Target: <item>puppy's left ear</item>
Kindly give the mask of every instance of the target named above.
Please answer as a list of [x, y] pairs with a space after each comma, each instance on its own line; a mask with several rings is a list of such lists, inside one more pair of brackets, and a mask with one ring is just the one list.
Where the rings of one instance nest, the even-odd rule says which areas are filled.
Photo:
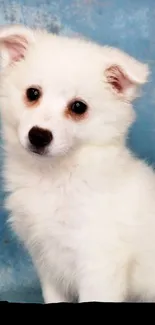
[[30, 44], [34, 43], [35, 39], [34, 34], [32, 30], [23, 26], [18, 25], [14, 25], [12, 26], [8, 26], [1, 29], [0, 30], [0, 65], [2, 69], [11, 64], [12, 63], [19, 61], [25, 57], [28, 48]]
[[148, 65], [142, 63], [125, 53], [116, 49], [110, 49], [108, 54], [107, 52], [108, 58], [108, 62], [109, 61], [105, 69], [105, 73], [106, 81], [109, 85], [110, 86], [112, 91], [114, 91], [115, 95], [125, 100], [131, 101], [137, 97], [138, 93], [137, 91], [139, 87], [147, 82], [149, 74], [149, 70]]

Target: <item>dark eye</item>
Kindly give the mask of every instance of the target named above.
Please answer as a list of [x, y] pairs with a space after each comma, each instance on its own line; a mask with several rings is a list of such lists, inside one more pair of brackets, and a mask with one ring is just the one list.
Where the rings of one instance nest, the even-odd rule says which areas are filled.
[[41, 97], [41, 90], [39, 88], [35, 88], [31, 87], [32, 88], [28, 88], [26, 92], [27, 99], [31, 102], [36, 101]]
[[73, 113], [78, 115], [82, 115], [86, 112], [88, 108], [87, 104], [82, 101], [78, 100], [75, 101], [70, 103], [69, 108], [69, 110]]

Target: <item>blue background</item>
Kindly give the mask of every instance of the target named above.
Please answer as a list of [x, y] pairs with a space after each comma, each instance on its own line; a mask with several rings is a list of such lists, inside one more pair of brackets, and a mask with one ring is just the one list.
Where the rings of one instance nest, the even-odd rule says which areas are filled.
[[[138, 156], [152, 164], [155, 162], [155, 58], [155, 0], [52, 0], [47, 0], [43, 1], [35, 0], [18, 0], [12, 1], [0, 0], [0, 24], [21, 23], [26, 24], [32, 27], [42, 27], [47, 29], [52, 32], [67, 35], [84, 35], [102, 44], [106, 44], [118, 47], [126, 51], [137, 58], [149, 64], [152, 72], [149, 83], [143, 88], [143, 97], [139, 99], [135, 102], [135, 109], [137, 113], [137, 120], [133, 126], [129, 133], [128, 145]], [[11, 233], [6, 224], [7, 219], [7, 215], [3, 208], [3, 199], [4, 195], [3, 190], [2, 181], [0, 180], [0, 239], [0, 300], [5, 300], [19, 302], [42, 302], [40, 285], [28, 254], [21, 245], [13, 233]], [[0, 165], [2, 169], [2, 151], [0, 151]]]

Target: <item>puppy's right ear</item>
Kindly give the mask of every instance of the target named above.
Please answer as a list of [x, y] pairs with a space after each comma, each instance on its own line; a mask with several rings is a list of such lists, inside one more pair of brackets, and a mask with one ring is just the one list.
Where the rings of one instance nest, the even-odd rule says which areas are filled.
[[32, 30], [23, 26], [19, 26], [14, 25], [16, 26], [7, 26], [1, 29], [0, 30], [0, 65], [2, 69], [15, 62], [19, 61], [24, 58], [29, 45], [35, 42], [35, 39], [34, 34]]

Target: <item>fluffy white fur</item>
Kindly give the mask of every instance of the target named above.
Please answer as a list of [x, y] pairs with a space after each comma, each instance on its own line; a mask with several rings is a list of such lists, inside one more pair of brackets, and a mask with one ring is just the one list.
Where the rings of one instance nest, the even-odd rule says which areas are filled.
[[[99, 46], [88, 41], [52, 35], [44, 31], [33, 31], [21, 26], [5, 27], [0, 33], [1, 66], [0, 101], [5, 153], [5, 166], [4, 175], [6, 188], [10, 193], [5, 206], [10, 212], [10, 223], [31, 254], [39, 276], [45, 302], [71, 301], [77, 297], [79, 302], [90, 301], [110, 301], [117, 302], [124, 301], [128, 294], [142, 295], [143, 299], [154, 300], [155, 296], [155, 177], [152, 169], [132, 155], [125, 145], [128, 128], [134, 120], [134, 114], [131, 102], [137, 95], [137, 88], [148, 80], [148, 67], [117, 49]], [[53, 140], [45, 155], [41, 156], [28, 151], [28, 131], [35, 125], [53, 131]], [[64, 113], [68, 102], [76, 97], [81, 98], [89, 105], [87, 116], [79, 121], [67, 117]], [[26, 89], [33, 85], [41, 86], [43, 94], [38, 107], [28, 108], [23, 99]], [[115, 80], [122, 85], [120, 92], [111, 81]]]

